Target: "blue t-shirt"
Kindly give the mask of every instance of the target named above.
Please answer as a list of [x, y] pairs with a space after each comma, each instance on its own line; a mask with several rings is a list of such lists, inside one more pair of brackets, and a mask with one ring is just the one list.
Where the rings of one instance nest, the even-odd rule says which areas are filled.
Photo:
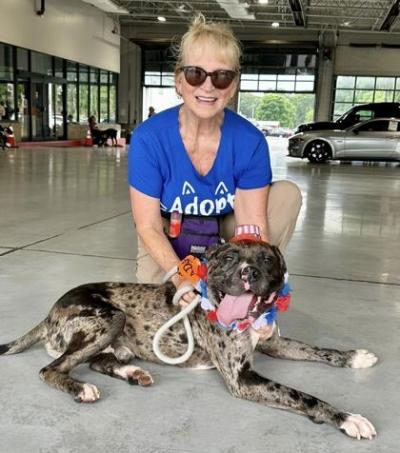
[[200, 175], [193, 165], [186, 151], [179, 130], [179, 105], [151, 117], [135, 129], [131, 139], [128, 158], [128, 176], [129, 184], [140, 192], [160, 200], [161, 211], [166, 212], [178, 211], [182, 213], [203, 216], [228, 214], [234, 207], [234, 196], [236, 188], [245, 189], [261, 188], [271, 183], [272, 177], [268, 147], [264, 134], [247, 120], [226, 108], [222, 126], [220, 144], [212, 167], [206, 175]]

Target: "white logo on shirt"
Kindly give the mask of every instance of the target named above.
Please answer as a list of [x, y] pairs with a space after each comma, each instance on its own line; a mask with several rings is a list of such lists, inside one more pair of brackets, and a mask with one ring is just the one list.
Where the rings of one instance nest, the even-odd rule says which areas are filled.
[[215, 195], [223, 195], [228, 193], [228, 190], [226, 186], [222, 180], [218, 185], [215, 191]]
[[218, 185], [215, 191], [216, 198], [210, 199], [203, 199], [200, 203], [198, 196], [194, 195], [196, 193], [192, 185], [185, 181], [182, 190], [182, 195], [189, 195], [193, 194], [193, 200], [186, 204], [184, 208], [183, 207], [181, 198], [178, 195], [174, 200], [169, 212], [178, 211], [190, 215], [201, 215], [205, 216], [222, 213], [228, 205], [233, 209], [234, 205], [234, 195], [229, 192], [225, 184], [221, 181]]
[[187, 195], [196, 193], [195, 192], [195, 191], [191, 184], [189, 182], [185, 181], [183, 185], [182, 191], [182, 195]]

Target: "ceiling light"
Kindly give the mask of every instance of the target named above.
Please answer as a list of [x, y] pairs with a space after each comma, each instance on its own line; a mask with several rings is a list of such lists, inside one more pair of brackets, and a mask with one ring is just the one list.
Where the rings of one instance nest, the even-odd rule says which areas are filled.
[[342, 25], [346, 27], [349, 27], [350, 25], [350, 21], [344, 21]]
[[159, 22], [166, 22], [166, 18], [163, 16], [158, 16], [157, 18]]
[[280, 23], [278, 22], [272, 22], [271, 26], [275, 28], [278, 28], [280, 25]]
[[269, 0], [258, 0], [259, 4], [266, 5], [264, 4], [268, 4]]

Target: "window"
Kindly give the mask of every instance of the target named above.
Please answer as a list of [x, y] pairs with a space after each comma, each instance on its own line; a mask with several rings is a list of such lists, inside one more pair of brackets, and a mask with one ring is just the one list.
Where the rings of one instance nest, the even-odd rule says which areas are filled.
[[359, 127], [358, 130], [360, 132], [373, 132], [371, 131], [378, 132], [387, 132], [388, 130], [389, 125], [389, 121], [385, 120], [376, 120], [378, 121], [373, 121], [369, 122], [366, 124]]
[[90, 68], [90, 109], [89, 116], [94, 115], [98, 121], [99, 119], [99, 70], [96, 68]]
[[44, 54], [39, 52], [31, 51], [31, 68], [32, 72], [34, 72], [46, 75], [53, 75], [53, 69], [52, 58], [50, 55]]
[[109, 97], [108, 92], [109, 94], [108, 79], [108, 72], [101, 69], [100, 74], [100, 109], [99, 122], [109, 122], [109, 116], [108, 112], [109, 104]]
[[85, 65], [80, 64], [79, 67], [79, 116], [78, 121], [82, 123], [87, 121], [90, 115], [89, 112], [89, 84], [88, 86], [89, 78], [89, 67]]
[[29, 71], [29, 54], [28, 50], [20, 48], [17, 48], [17, 69], [20, 70]]
[[77, 84], [72, 83], [68, 83], [67, 86], [67, 121], [70, 122], [77, 122], [78, 120], [78, 95]]
[[4, 114], [0, 120], [15, 120], [15, 116], [14, 93], [14, 83], [4, 83], [0, 82], [0, 102], [4, 109]]
[[88, 119], [90, 115], [89, 114], [89, 85], [86, 83], [80, 83], [79, 88], [79, 122], [86, 122]]
[[400, 77], [349, 76], [338, 76], [336, 80], [334, 105], [333, 114], [335, 120], [354, 105], [367, 103], [390, 102], [400, 102]]
[[13, 57], [12, 46], [4, 44], [0, 44], [0, 80], [5, 81], [12, 81], [14, 76], [14, 66]]

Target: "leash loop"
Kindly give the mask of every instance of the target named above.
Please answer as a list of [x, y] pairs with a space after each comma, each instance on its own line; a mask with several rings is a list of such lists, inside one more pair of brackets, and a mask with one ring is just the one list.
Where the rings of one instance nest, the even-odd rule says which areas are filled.
[[[197, 295], [194, 300], [185, 307], [181, 309], [181, 311], [164, 324], [156, 333], [153, 339], [153, 350], [158, 359], [159, 359], [165, 363], [172, 365], [183, 363], [189, 359], [194, 350], [194, 338], [188, 315], [197, 306], [201, 299], [201, 295]], [[161, 339], [169, 328], [181, 320], [183, 320], [185, 330], [188, 341], [188, 346], [186, 352], [180, 356], [173, 358], [168, 356], [161, 352], [160, 345]], [[182, 296], [187, 293], [195, 290], [195, 287], [191, 284], [186, 284], [177, 290], [173, 298], [173, 304], [177, 305]], [[173, 275], [176, 273], [177, 269], [175, 268], [168, 272], [164, 279], [166, 281]]]

